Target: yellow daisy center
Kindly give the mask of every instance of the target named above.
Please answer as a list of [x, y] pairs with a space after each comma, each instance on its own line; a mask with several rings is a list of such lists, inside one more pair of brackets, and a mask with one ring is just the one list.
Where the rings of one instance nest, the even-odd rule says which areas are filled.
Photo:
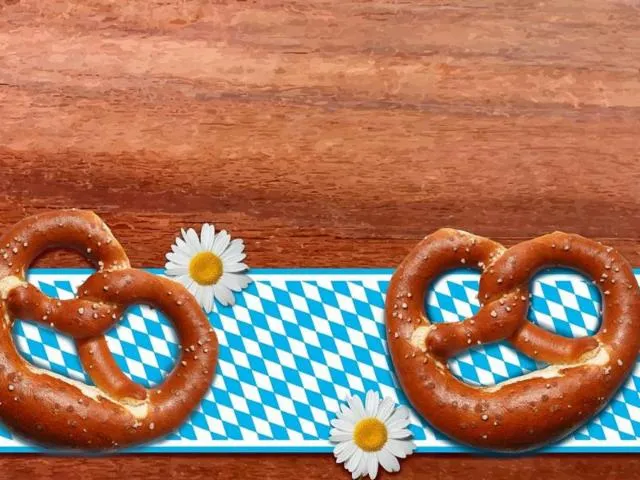
[[388, 435], [387, 429], [383, 422], [382, 422], [376, 418], [369, 418], [361, 419], [355, 426], [353, 436], [354, 443], [361, 449], [366, 452], [375, 452], [381, 450], [387, 441]]
[[193, 256], [189, 264], [189, 274], [194, 281], [201, 285], [211, 285], [217, 282], [223, 273], [223, 265], [221, 259], [216, 255], [208, 251], [204, 251]]

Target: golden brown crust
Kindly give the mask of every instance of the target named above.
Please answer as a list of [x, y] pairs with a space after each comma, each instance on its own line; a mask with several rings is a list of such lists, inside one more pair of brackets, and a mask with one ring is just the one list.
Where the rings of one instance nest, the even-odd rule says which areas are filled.
[[[0, 322], [0, 419], [24, 436], [42, 443], [85, 449], [108, 449], [144, 442], [167, 434], [179, 426], [207, 392], [215, 371], [218, 348], [217, 338], [207, 318], [192, 295], [182, 286], [168, 279], [131, 268], [125, 252], [103, 222], [92, 212], [71, 210], [49, 213], [30, 217], [16, 224], [0, 241], [0, 316], [5, 320]], [[127, 306], [138, 303], [148, 304], [160, 309], [173, 321], [180, 343], [180, 353], [174, 369], [160, 386], [147, 390], [130, 380], [117, 366], [102, 334], [117, 322]], [[81, 362], [97, 387], [87, 387], [30, 365], [17, 352], [10, 332], [15, 316], [48, 325], [75, 338]], [[70, 300], [53, 300], [25, 282], [25, 273], [32, 261], [44, 250], [59, 247], [76, 249], [93, 262], [97, 269], [79, 289], [78, 298]]]
[[[577, 235], [556, 232], [521, 243], [507, 250], [496, 242], [458, 230], [442, 229], [425, 238], [405, 259], [394, 274], [388, 290], [386, 304], [386, 322], [390, 352], [401, 386], [416, 410], [436, 428], [462, 443], [495, 451], [521, 451], [535, 448], [566, 436], [604, 407], [632, 370], [640, 344], [640, 290], [628, 263], [617, 251]], [[526, 320], [529, 298], [528, 284], [533, 275], [543, 268], [558, 265], [570, 266], [593, 278], [602, 292], [603, 316], [600, 329], [594, 336], [576, 339], [565, 338], [539, 328]], [[516, 347], [537, 360], [555, 364], [537, 372], [490, 387], [475, 387], [462, 382], [451, 374], [446, 362], [449, 357], [474, 345], [507, 338]], [[433, 280], [445, 270], [466, 265], [482, 270], [479, 293], [481, 308], [477, 314], [459, 323], [432, 325], [424, 311], [424, 295]]]

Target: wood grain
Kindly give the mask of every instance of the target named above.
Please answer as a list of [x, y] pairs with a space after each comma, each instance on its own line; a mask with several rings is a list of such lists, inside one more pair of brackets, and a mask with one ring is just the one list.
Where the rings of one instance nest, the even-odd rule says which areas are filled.
[[[640, 265], [640, 156], [637, 137], [640, 130], [640, 4], [636, 0], [403, 2], [161, 1], [35, 1], [6, 0], [0, 6], [0, 229], [30, 213], [61, 207], [93, 208], [105, 217], [137, 266], [158, 266], [181, 226], [209, 221], [246, 240], [251, 266], [395, 266], [419, 238], [439, 226], [454, 226], [492, 237], [508, 245], [556, 229], [577, 232], [604, 241], [620, 249], [635, 265]], [[348, 478], [328, 455], [234, 456], [126, 456], [97, 458], [5, 456], [0, 459], [0, 478], [52, 478], [72, 471], [81, 477], [178, 478]], [[511, 458], [434, 455], [416, 455], [403, 463], [401, 478], [463, 479], [550, 478], [575, 479], [633, 478], [640, 467], [638, 456], [594, 455], [552, 455]], [[77, 265], [77, 257], [57, 254], [41, 260], [40, 265]]]

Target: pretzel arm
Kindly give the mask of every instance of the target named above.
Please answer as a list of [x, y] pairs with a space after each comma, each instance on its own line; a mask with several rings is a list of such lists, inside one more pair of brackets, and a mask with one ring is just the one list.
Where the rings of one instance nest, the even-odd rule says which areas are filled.
[[121, 311], [116, 305], [104, 303], [98, 303], [85, 299], [57, 300], [47, 296], [31, 284], [23, 284], [25, 285], [12, 289], [7, 295], [6, 301], [11, 315], [23, 320], [32, 321], [54, 328], [59, 331], [75, 338], [83, 338], [101, 335], [113, 325], [115, 319], [119, 318]]
[[484, 306], [473, 316], [461, 322], [438, 324], [432, 327], [427, 338], [427, 347], [430, 352], [441, 359], [447, 359], [467, 349], [472, 345], [496, 342], [509, 337], [518, 329], [522, 322], [522, 317], [526, 312], [527, 305], [511, 293], [500, 301], [496, 300]]
[[98, 337], [82, 339], [76, 341], [80, 360], [93, 381], [99, 389], [104, 391], [112, 397], [119, 400], [126, 399], [144, 400], [147, 396], [147, 390], [142, 386], [136, 383], [127, 376], [121, 369], [116, 362], [103, 335]]
[[513, 345], [520, 351], [538, 361], [558, 364], [575, 362], [598, 346], [597, 340], [593, 337], [571, 338], [565, 338], [547, 331], [540, 327], [527, 321], [516, 333], [510, 340]]

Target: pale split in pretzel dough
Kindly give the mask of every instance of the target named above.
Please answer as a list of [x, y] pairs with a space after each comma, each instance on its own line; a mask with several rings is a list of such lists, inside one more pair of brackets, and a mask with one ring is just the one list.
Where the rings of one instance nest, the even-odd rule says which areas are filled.
[[29, 370], [33, 373], [52, 377], [64, 382], [80, 390], [82, 394], [96, 401], [107, 401], [127, 411], [138, 420], [143, 420], [149, 415], [149, 405], [147, 401], [141, 401], [128, 398], [114, 399], [104, 392], [93, 386], [88, 385], [82, 382], [63, 376], [51, 371], [40, 368], [26, 362]]
[[587, 358], [575, 363], [550, 365], [544, 368], [530, 372], [520, 376], [503, 381], [493, 386], [484, 387], [487, 392], [495, 392], [508, 385], [517, 383], [535, 378], [543, 378], [548, 379], [560, 377], [564, 375], [564, 371], [579, 367], [592, 366], [604, 367], [610, 363], [610, 356], [606, 346], [600, 344], [598, 348], [594, 351], [587, 353]]
[[26, 286], [27, 282], [15, 276], [8, 276], [0, 279], [0, 297], [2, 300], [6, 300], [10, 291], [17, 287]]
[[427, 352], [427, 347], [426, 342], [429, 335], [432, 330], [436, 328], [436, 324], [432, 324], [428, 326], [422, 326], [415, 329], [410, 339], [410, 343], [416, 348], [423, 352]]
[[[476, 387], [485, 389], [488, 392], [495, 392], [507, 385], [513, 384], [534, 378], [546, 378], [548, 379], [562, 376], [564, 370], [587, 365], [596, 366], [607, 366], [610, 362], [610, 356], [606, 346], [599, 344], [598, 348], [594, 351], [586, 353], [586, 358], [580, 359], [579, 362], [563, 364], [555, 364], [514, 378], [508, 379], [492, 386]], [[416, 348], [423, 352], [427, 352], [427, 339], [432, 330], [436, 329], [438, 325], [432, 324], [428, 326], [422, 326], [415, 329], [410, 339], [410, 343]]]

